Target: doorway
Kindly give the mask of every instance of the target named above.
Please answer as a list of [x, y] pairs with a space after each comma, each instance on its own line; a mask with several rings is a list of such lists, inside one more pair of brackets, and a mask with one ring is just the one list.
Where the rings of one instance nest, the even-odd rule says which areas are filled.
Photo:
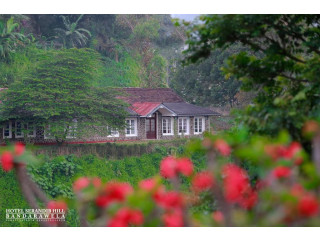
[[153, 117], [146, 118], [146, 135], [147, 139], [156, 139], [157, 136], [156, 131], [157, 127], [156, 129], [156, 115], [155, 113], [151, 116]]

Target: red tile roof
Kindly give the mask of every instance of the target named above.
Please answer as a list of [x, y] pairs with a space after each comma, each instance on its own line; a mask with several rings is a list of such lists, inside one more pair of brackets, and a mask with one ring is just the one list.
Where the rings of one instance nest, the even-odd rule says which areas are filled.
[[134, 102], [130, 107], [130, 109], [134, 111], [140, 115], [143, 116], [149, 115], [147, 114], [150, 113], [150, 112], [161, 104], [161, 102]]

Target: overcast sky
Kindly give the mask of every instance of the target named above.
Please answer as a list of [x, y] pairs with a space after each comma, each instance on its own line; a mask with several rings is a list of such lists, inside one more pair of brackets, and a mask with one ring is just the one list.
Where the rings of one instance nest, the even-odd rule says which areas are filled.
[[171, 14], [171, 17], [174, 18], [178, 18], [188, 21], [193, 21], [194, 19], [195, 18], [199, 16], [201, 14]]

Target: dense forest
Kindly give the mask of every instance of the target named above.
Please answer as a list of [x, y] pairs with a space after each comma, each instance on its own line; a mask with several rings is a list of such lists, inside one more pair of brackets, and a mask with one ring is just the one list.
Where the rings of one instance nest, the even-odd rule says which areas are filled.
[[[12, 38], [16, 38], [16, 41], [7, 51], [4, 42], [2, 57], [7, 59], [8, 66], [2, 63], [1, 70], [1, 84], [4, 86], [10, 84], [14, 79], [11, 73], [2, 69], [16, 63], [15, 59], [21, 59], [20, 54], [27, 55], [26, 51], [20, 51], [35, 45], [41, 52], [50, 49], [60, 50], [64, 48], [91, 48], [100, 53], [104, 66], [104, 77], [98, 81], [99, 85], [106, 86], [157, 87], [162, 87], [167, 86], [168, 80], [168, 70], [170, 62], [174, 52], [178, 51], [183, 45], [184, 35], [183, 30], [173, 26], [170, 15], [17, 15], [12, 16], [6, 15], [2, 15], [1, 19], [3, 28], [7, 25], [7, 36], [12, 35]], [[27, 64], [20, 62], [19, 64]]]
[[173, 88], [190, 103], [207, 106], [228, 106], [233, 107], [239, 103], [240, 82], [234, 79], [226, 80], [222, 72], [222, 68], [229, 56], [244, 49], [237, 44], [226, 50], [213, 52], [210, 58], [204, 61], [199, 66], [186, 66], [182, 65], [183, 52], [186, 48], [185, 42], [188, 29], [185, 24], [177, 24], [178, 19], [174, 19], [169, 15], [89, 15], [61, 15], [57, 14], [47, 15], [36, 14], [38, 15], [0, 15], [0, 53], [1, 57], [0, 66], [0, 87], [7, 87], [23, 77], [34, 68], [40, 56], [46, 56], [72, 48], [89, 48], [97, 52], [99, 60], [103, 66], [99, 69], [99, 73], [91, 82], [98, 87], [169, 87]]
[[[320, 226], [320, 26], [320, 15], [204, 15], [192, 23], [174, 21], [170, 15], [0, 15], [0, 85], [1, 89], [0, 122], [15, 120], [27, 121], [25, 132], [30, 131], [29, 122], [44, 127], [55, 120], [58, 124], [49, 125], [59, 145], [39, 148], [39, 155], [33, 156], [37, 146], [16, 142], [0, 148], [0, 209], [29, 207], [33, 209], [60, 209], [67, 214], [66, 222], [51, 216], [37, 222], [18, 221], [14, 211], [0, 217], [0, 225], [21, 226], [103, 226], [113, 227], [144, 226], [190, 227], [219, 226], [239, 227], [244, 226]], [[238, 117], [229, 129], [221, 130], [215, 126], [197, 136], [186, 136], [182, 130], [180, 137], [166, 143], [154, 140], [131, 143], [107, 143], [62, 145], [70, 129], [73, 136], [89, 126], [113, 128], [120, 125], [126, 117], [125, 106], [115, 89], [122, 86], [156, 88], [171, 87], [188, 101], [197, 104], [232, 108], [250, 102], [247, 107], [238, 111]], [[3, 127], [3, 137], [11, 138], [12, 124]], [[181, 120], [181, 130], [190, 128], [187, 120]], [[129, 123], [129, 136], [133, 126]], [[201, 125], [198, 119], [193, 125]]]

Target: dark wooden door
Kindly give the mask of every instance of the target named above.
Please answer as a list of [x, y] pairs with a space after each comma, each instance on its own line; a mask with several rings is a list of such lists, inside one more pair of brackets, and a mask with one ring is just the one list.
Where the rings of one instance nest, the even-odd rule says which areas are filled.
[[153, 117], [147, 118], [146, 119], [146, 135], [147, 139], [156, 139], [156, 128], [157, 130], [156, 125], [156, 117], [154, 113]]

